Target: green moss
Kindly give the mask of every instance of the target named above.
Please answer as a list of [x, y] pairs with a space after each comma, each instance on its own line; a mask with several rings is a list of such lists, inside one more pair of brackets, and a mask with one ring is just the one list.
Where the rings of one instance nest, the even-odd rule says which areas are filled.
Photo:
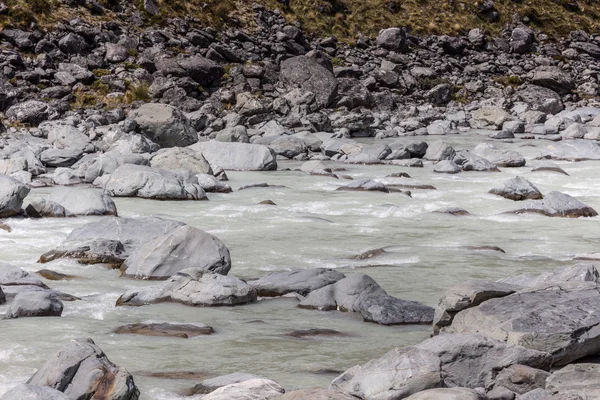
[[94, 69], [92, 72], [95, 76], [100, 77], [104, 76], [112, 74], [111, 73], [111, 71], [107, 69]]

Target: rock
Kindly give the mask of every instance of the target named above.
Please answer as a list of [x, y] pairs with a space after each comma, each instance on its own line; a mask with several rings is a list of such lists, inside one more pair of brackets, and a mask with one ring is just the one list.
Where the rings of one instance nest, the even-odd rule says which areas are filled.
[[241, 399], [254, 400], [277, 400], [285, 391], [282, 387], [272, 380], [264, 379], [251, 379], [241, 382], [228, 385], [221, 387], [201, 398], [204, 400], [237, 400]]
[[393, 349], [380, 358], [369, 362], [364, 365], [350, 368], [331, 383], [330, 389], [342, 391], [361, 399], [398, 399], [407, 397], [423, 390], [436, 388], [441, 386], [474, 388], [491, 386], [498, 370], [516, 364], [521, 364], [543, 369], [550, 369], [552, 357], [546, 353], [517, 346], [509, 346], [499, 341], [491, 340], [479, 335], [462, 334], [436, 336], [415, 346]]
[[406, 400], [484, 400], [487, 398], [473, 390], [465, 388], [440, 388], [436, 389], [431, 389], [419, 392], [408, 397], [406, 397]]
[[227, 275], [231, 267], [230, 253], [226, 246], [216, 237], [189, 225], [184, 225], [164, 235], [147, 242], [136, 248], [127, 259], [123, 265], [124, 275], [130, 276], [140, 279], [166, 279], [185, 268], [193, 268], [207, 272]]
[[312, 175], [325, 175], [327, 176], [332, 175], [332, 170], [326, 164], [321, 161], [317, 160], [311, 160], [311, 161], [304, 162], [300, 168], [301, 172], [302, 171]]
[[[217, 133], [216, 132], [215, 140], [222, 142], [237, 142], [248, 143], [249, 139], [246, 128], [242, 125], [237, 125], [239, 126], [228, 127], [224, 129]], [[259, 144], [265, 144], [264, 142]]]
[[489, 134], [488, 137], [492, 139], [511, 139], [515, 137], [513, 133], [509, 131], [501, 130], [497, 131]]
[[344, 278], [345, 275], [335, 270], [322, 268], [317, 268], [287, 272], [276, 272], [255, 280], [248, 281], [249, 285], [256, 289], [259, 296], [266, 297], [271, 297], [280, 296], [294, 292], [299, 294], [305, 296], [312, 291], [334, 283]]
[[16, 295], [9, 307], [4, 318], [8, 319], [28, 317], [38, 317], [61, 316], [63, 309], [63, 303], [52, 293], [45, 291], [37, 292], [36, 290], [31, 292], [23, 292]]
[[77, 176], [76, 176], [70, 168], [56, 168], [54, 172], [52, 177], [52, 181], [57, 185], [62, 185], [67, 186], [74, 185], [82, 183], [82, 180]]
[[102, 351], [91, 339], [78, 339], [70, 341], [68, 345], [50, 359], [29, 379], [28, 384], [35, 385], [50, 386], [64, 393], [71, 399], [138, 400], [140, 393], [134, 383], [133, 378], [125, 369], [118, 367], [111, 362]]
[[456, 164], [461, 166], [464, 171], [480, 171], [495, 172], [499, 172], [499, 169], [493, 163], [486, 159], [478, 156], [466, 150], [459, 150], [456, 154], [453, 160]]
[[284, 334], [283, 336], [299, 339], [313, 338], [322, 337], [340, 337], [345, 335], [338, 331], [330, 329], [326, 329], [312, 328], [314, 329], [299, 330]]
[[551, 375], [546, 371], [522, 365], [512, 365], [500, 372], [496, 378], [495, 385], [506, 388], [515, 393], [520, 394], [524, 394], [538, 388], [544, 389], [546, 385], [546, 379]]
[[70, 398], [63, 393], [55, 389], [45, 386], [37, 386], [26, 384], [20, 384], [7, 391], [0, 399], [1, 400], [70, 400]]
[[335, 283], [313, 291], [301, 301], [298, 307], [303, 308], [323, 310], [339, 310], [359, 313], [367, 322], [373, 322], [385, 325], [428, 323], [433, 319], [433, 309], [416, 302], [399, 299], [388, 295], [371, 277], [361, 274], [355, 274], [340, 280]]
[[50, 167], [70, 167], [74, 165], [83, 155], [82, 149], [69, 147], [62, 149], [51, 148], [43, 151], [40, 155], [40, 160], [45, 166]]
[[239, 279], [234, 277], [217, 274], [207, 273], [200, 269], [190, 268], [179, 272], [164, 282], [158, 285], [145, 287], [138, 290], [132, 289], [121, 295], [117, 301], [117, 306], [136, 306], [164, 302], [174, 302], [194, 306], [230, 306], [248, 303], [256, 301], [257, 297], [255, 289]]
[[5, 231], [7, 232], [11, 232], [12, 230], [12, 228], [8, 225], [4, 224], [1, 220], [0, 222], [0, 229]]
[[394, 51], [400, 53], [404, 53], [408, 52], [409, 48], [409, 43], [405, 31], [401, 29], [397, 28], [388, 28], [380, 31], [377, 38], [377, 45], [387, 50]]
[[54, 281], [68, 280], [72, 280], [77, 278], [76, 276], [72, 275], [65, 274], [58, 272], [46, 269], [44, 269], [36, 271], [36, 273], [46, 279]]
[[118, 63], [126, 61], [129, 56], [128, 50], [124, 45], [110, 43], [106, 43], [105, 46], [106, 50], [105, 59], [110, 62], [114, 63]]
[[539, 163], [530, 171], [532, 172], [543, 171], [547, 171], [560, 173], [568, 176], [569, 174], [556, 164], [552, 162], [548, 161], [543, 161]]
[[80, 242], [67, 242], [55, 249], [45, 253], [40, 258], [39, 263], [46, 263], [63, 258], [71, 258], [75, 259], [81, 264], [106, 264], [116, 269], [121, 267], [122, 264], [128, 256], [122, 243], [118, 240], [102, 239], [93, 239]]
[[549, 114], [558, 114], [564, 107], [559, 94], [552, 90], [547, 88], [535, 85], [530, 85], [517, 91], [515, 95], [516, 99], [525, 103], [530, 107], [532, 111], [540, 111]]
[[47, 119], [49, 115], [50, 109], [49, 104], [36, 100], [29, 100], [12, 106], [6, 110], [6, 116], [10, 121], [36, 125]]
[[572, 77], [558, 67], [550, 66], [539, 66], [534, 71], [532, 83], [539, 86], [548, 88], [562, 95], [569, 94], [575, 87]]
[[136, 122], [139, 132], [158, 144], [162, 147], [184, 147], [197, 142], [198, 138], [189, 121], [178, 109], [170, 105], [155, 103], [147, 103], [129, 113], [129, 118]]
[[207, 394], [212, 392], [219, 388], [229, 385], [244, 382], [249, 380], [260, 379], [265, 379], [261, 377], [253, 374], [245, 373], [234, 373], [232, 374], [224, 375], [213, 378], [207, 379], [196, 385], [191, 389], [187, 391], [186, 395], [190, 396], [198, 394]]
[[155, 0], [144, 0], [143, 5], [145, 11], [152, 15], [155, 15], [159, 13], [160, 9], [156, 3]]
[[209, 59], [196, 54], [190, 57], [179, 59], [176, 60], [179, 67], [183, 68], [186, 74], [199, 84], [203, 86], [210, 86], [219, 80], [225, 73], [224, 68], [217, 63]]
[[123, 155], [119, 153], [109, 152], [84, 162], [81, 159], [81, 162], [77, 164], [79, 172], [79, 175], [83, 175], [84, 182], [90, 183], [94, 182], [97, 178], [110, 174], [116, 170], [121, 164], [149, 165], [147, 157], [137, 154], [133, 154]]
[[337, 93], [338, 83], [333, 73], [309, 57], [303, 56], [298, 56], [287, 59], [281, 63], [280, 80], [288, 89], [299, 88], [314, 93], [316, 102], [322, 107], [326, 107], [332, 103]]
[[[519, 397], [519, 400], [556, 400], [553, 396], [551, 392], [541, 389], [538, 388]], [[578, 399], [572, 399], [575, 400], [580, 400]]]
[[509, 114], [499, 107], [484, 107], [479, 109], [473, 113], [473, 118], [474, 122], [470, 124], [474, 128], [481, 128], [492, 127], [495, 129], [501, 129], [503, 125], [509, 118]]
[[277, 154], [291, 159], [300, 155], [304, 155], [308, 152], [304, 140], [293, 136], [285, 136], [276, 136], [264, 138], [260, 138], [257, 140], [253, 140], [253, 143], [266, 145]]
[[533, 200], [542, 199], [543, 197], [541, 193], [531, 182], [520, 176], [516, 176], [503, 182], [502, 186], [491, 189], [488, 193], [494, 194], [502, 197], [516, 201], [527, 200]]
[[25, 211], [30, 218], [61, 218], [74, 216], [61, 205], [57, 203], [49, 201], [45, 199], [41, 199], [40, 201], [35, 201], [31, 203], [26, 207]]
[[112, 215], [117, 216], [117, 211], [116, 206], [112, 199], [104, 192], [98, 189], [76, 188], [59, 188], [51, 191], [47, 199], [49, 202], [58, 204], [68, 211], [68, 214], [85, 216], [92, 215]]
[[566, 282], [592, 282], [600, 284], [599, 273], [593, 265], [589, 264], [577, 264], [577, 265], [566, 267], [560, 267], [553, 270], [538, 275], [527, 273], [498, 280], [499, 283], [503, 283], [525, 287], [531, 287], [555, 284], [560, 284]]
[[200, 142], [190, 147], [195, 151], [201, 153], [208, 161], [212, 165], [217, 165], [225, 170], [258, 171], [276, 170], [277, 166], [276, 155], [274, 151], [263, 145], [259, 145], [243, 143], [229, 143], [213, 141], [207, 142]]
[[437, 173], [443, 173], [454, 174], [458, 173], [462, 170], [461, 169], [457, 164], [450, 160], [442, 160], [435, 165], [433, 171]]
[[0, 175], [0, 218], [12, 217], [20, 213], [23, 201], [30, 191], [30, 189], [15, 179], [5, 175]]
[[365, 180], [361, 181], [354, 181], [347, 185], [339, 187], [335, 190], [340, 191], [378, 191], [386, 193], [389, 193], [390, 191], [386, 185], [372, 180]]
[[471, 215], [467, 210], [457, 207], [448, 207], [444, 208], [438, 209], [432, 212], [436, 213], [453, 215], [454, 216], [460, 216]]
[[517, 152], [508, 150], [502, 150], [491, 144], [487, 143], [481, 143], [474, 148], [473, 153], [478, 156], [488, 160], [497, 166], [502, 167], [523, 167], [526, 163], [525, 158]]
[[0, 285], [5, 287], [14, 286], [36, 286], [43, 289], [49, 289], [40, 279], [17, 267], [4, 263], [0, 263]]
[[203, 155], [189, 148], [185, 148], [173, 147], [174, 148], [162, 149], [160, 150], [151, 158], [150, 163], [151, 167], [156, 168], [173, 171], [178, 170], [186, 170], [191, 172], [194, 174], [206, 174], [213, 175], [213, 171], [210, 165]]
[[198, 184], [203, 188], [205, 192], [216, 193], [230, 193], [234, 190], [227, 184], [220, 181], [212, 175], [206, 174], [197, 174], [196, 176], [198, 179]]
[[40, 130], [47, 132], [47, 140], [58, 149], [73, 148], [81, 149], [81, 152], [90, 152], [94, 151], [94, 145], [90, 142], [90, 138], [85, 134], [74, 126], [66, 124], [61, 121], [47, 121], [39, 125]]
[[317, 388], [318, 389], [309, 389], [295, 390], [287, 393], [282, 396], [277, 398], [277, 400], [356, 400], [356, 398], [347, 394], [336, 391], [329, 390]]
[[559, 160], [575, 161], [596, 160], [600, 160], [600, 144], [587, 140], [570, 140], [568, 141], [564, 141], [548, 145], [547, 150], [543, 155], [544, 157]]
[[138, 323], [121, 326], [115, 329], [114, 333], [119, 334], [133, 334], [149, 336], [161, 336], [187, 338], [203, 335], [209, 335], [215, 333], [212, 327], [202, 324], [178, 324], [168, 323]]
[[109, 195], [115, 197], [137, 197], [162, 200], [206, 200], [207, 198], [203, 189], [199, 186], [197, 178], [192, 173], [184, 171], [169, 171], [140, 165], [124, 164], [118, 167], [110, 176], [105, 184], [104, 188]]
[[522, 208], [511, 212], [516, 214], [527, 213], [537, 213], [552, 217], [566, 217], [570, 218], [587, 217], [592, 217], [598, 215], [596, 211], [591, 207], [564, 193], [554, 191], [545, 195], [542, 200], [534, 200], [526, 202]]
[[575, 395], [579, 398], [588, 399], [600, 398], [600, 365], [589, 363], [582, 363], [580, 364], [571, 364], [558, 371], [554, 372], [546, 381], [546, 390], [563, 396], [570, 395]]
[[525, 26], [519, 26], [512, 30], [511, 36], [509, 41], [511, 50], [513, 53], [524, 54], [530, 51], [533, 44], [535, 40], [535, 34], [532, 29]]
[[16, 157], [6, 160], [0, 160], [0, 174], [5, 175], [10, 175], [22, 171], [26, 171], [28, 168], [28, 164], [27, 160], [23, 157]]
[[437, 141], [429, 144], [426, 152], [423, 158], [431, 161], [452, 160], [456, 153], [454, 149], [443, 141]]

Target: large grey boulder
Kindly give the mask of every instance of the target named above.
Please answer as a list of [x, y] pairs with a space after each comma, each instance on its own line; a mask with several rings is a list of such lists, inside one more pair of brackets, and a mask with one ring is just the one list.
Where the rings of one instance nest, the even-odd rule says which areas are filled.
[[69, 147], [60, 149], [56, 148], [51, 148], [43, 151], [40, 155], [40, 160], [45, 166], [50, 167], [70, 167], [82, 158], [83, 154], [82, 149], [75, 147]]
[[185, 268], [197, 268], [203, 271], [226, 275], [231, 267], [230, 253], [226, 246], [216, 237], [189, 225], [185, 225], [145, 243], [135, 249], [123, 265], [125, 275], [141, 279], [166, 279]]
[[150, 161], [151, 167], [167, 170], [186, 170], [191, 172], [194, 174], [208, 174], [212, 175], [213, 171], [210, 165], [203, 155], [189, 148], [172, 147], [174, 148], [163, 149], [154, 154]]
[[533, 77], [532, 82], [533, 84], [548, 88], [562, 95], [569, 94], [575, 87], [573, 79], [569, 74], [558, 67], [552, 66], [538, 66], [533, 72]]
[[190, 57], [179, 59], [177, 60], [177, 64], [184, 70], [186, 74], [201, 85], [208, 86], [219, 80], [224, 74], [224, 68], [215, 62], [199, 55], [195, 55]]
[[136, 122], [140, 133], [146, 136], [158, 144], [162, 147], [184, 147], [197, 142], [198, 138], [196, 133], [187, 118], [176, 108], [167, 104], [153, 103], [148, 103], [130, 112], [129, 118]]
[[524, 26], [519, 26], [512, 30], [511, 35], [509, 41], [511, 52], [515, 53], [522, 54], [529, 52], [535, 40], [535, 34], [532, 29], [528, 27], [523, 25]]
[[207, 200], [205, 192], [199, 185], [196, 176], [187, 171], [169, 171], [140, 165], [124, 164], [118, 167], [110, 176], [105, 185], [104, 188], [110, 196], [119, 197], [138, 197], [162, 200]]
[[456, 153], [452, 147], [446, 143], [442, 141], [438, 141], [430, 143], [424, 156], [423, 157], [424, 159], [432, 161], [451, 160], [453, 159]]
[[0, 175], [0, 218], [12, 217], [19, 213], [23, 204], [23, 201], [30, 191], [28, 187], [24, 185], [20, 182], [13, 178], [5, 175]]
[[134, 382], [133, 377], [124, 369], [113, 364], [96, 344], [90, 339], [77, 339], [72, 341], [52, 357], [29, 379], [28, 384], [42, 386], [48, 386], [62, 392], [70, 398], [79, 400], [88, 399], [119, 400], [138, 400], [140, 393]]
[[45, 386], [37, 386], [26, 384], [19, 384], [5, 393], [0, 399], [1, 400], [70, 400], [72, 399], [63, 393], [55, 389]]
[[526, 179], [520, 176], [515, 177], [504, 181], [502, 185], [491, 189], [489, 193], [493, 194], [516, 201], [527, 200], [536, 200], [544, 198], [538, 188]]
[[487, 400], [487, 397], [471, 389], [463, 388], [439, 388], [437, 389], [429, 389], [412, 395], [406, 398], [408, 400]]
[[48, 201], [60, 205], [72, 215], [79, 215], [83, 216], [92, 215], [117, 215], [117, 209], [113, 200], [103, 191], [98, 189], [84, 188], [57, 188], [52, 191], [47, 198]]
[[252, 143], [266, 145], [277, 154], [289, 158], [293, 158], [299, 155], [307, 153], [307, 146], [303, 140], [294, 136], [286, 135], [280, 136], [262, 137], [252, 141]]
[[332, 103], [337, 94], [338, 82], [332, 72], [309, 57], [303, 56], [298, 56], [287, 59], [281, 63], [280, 76], [280, 81], [290, 89], [299, 88], [314, 93], [317, 104], [322, 107], [326, 107]]
[[597, 282], [565, 282], [564, 283], [544, 285], [522, 290], [507, 296], [486, 301], [478, 306], [464, 310], [455, 315], [450, 327], [444, 329], [451, 333], [476, 333], [514, 345], [518, 345], [552, 354], [555, 365], [563, 365], [585, 356], [597, 353], [600, 349], [600, 332], [596, 329], [600, 321], [600, 295]]
[[388, 325], [423, 323], [428, 323], [433, 321], [434, 309], [416, 302], [399, 299], [391, 296], [370, 277], [362, 274], [354, 274], [335, 283], [310, 292], [300, 303], [298, 307], [311, 309], [326, 310], [335, 310], [359, 313], [365, 321]]
[[569, 395], [578, 397], [568, 397], [575, 399], [596, 399], [600, 398], [600, 364], [584, 363], [572, 364], [567, 366], [562, 369], [555, 372], [546, 380], [546, 390], [561, 395], [565, 398]]
[[524, 88], [518, 90], [515, 94], [515, 99], [528, 105], [532, 111], [540, 111], [549, 114], [556, 114], [563, 110], [564, 106], [561, 100], [560, 95], [551, 89], [535, 85], [529, 85]]
[[53, 293], [46, 291], [32, 291], [19, 293], [15, 296], [6, 313], [5, 318], [10, 319], [28, 317], [38, 317], [61, 316], [63, 309], [63, 304]]
[[110, 152], [86, 159], [82, 159], [72, 167], [78, 171], [78, 175], [83, 176], [84, 183], [92, 183], [99, 177], [110, 174], [116, 170], [120, 166], [124, 164], [149, 165], [149, 161], [146, 156], [138, 154], [123, 154], [116, 152]]
[[498, 172], [499, 170], [496, 165], [488, 160], [473, 153], [467, 150], [458, 150], [453, 160], [456, 164], [461, 166], [461, 168], [465, 171]]
[[549, 372], [538, 369], [516, 364], [502, 370], [498, 375], [495, 381], [494, 387], [502, 387], [518, 394], [524, 394], [539, 388], [545, 388], [546, 384], [546, 379], [550, 376]]
[[280, 296], [294, 292], [299, 294], [305, 296], [312, 291], [334, 283], [346, 277], [336, 270], [321, 268], [303, 270], [286, 272], [275, 272], [255, 280], [248, 281], [248, 284], [255, 288], [259, 296], [268, 297]]
[[542, 200], [533, 200], [525, 202], [522, 208], [509, 212], [518, 214], [527, 213], [537, 213], [552, 217], [565, 217], [569, 218], [588, 217], [592, 217], [598, 215], [598, 214], [593, 208], [566, 194], [554, 191], [545, 195]]
[[42, 254], [39, 260], [40, 263], [47, 263], [57, 259], [66, 258], [76, 259], [81, 264], [105, 264], [116, 269], [121, 267], [122, 264], [128, 256], [124, 246], [120, 241], [107, 239], [92, 239], [79, 242], [67, 242], [54, 249]]
[[521, 167], [525, 165], [526, 161], [524, 157], [516, 151], [500, 149], [493, 145], [488, 143], [482, 143], [473, 148], [473, 153], [478, 156], [488, 160], [497, 166], [502, 167]]
[[12, 106], [6, 110], [6, 116], [10, 121], [31, 124], [38, 124], [47, 119], [50, 113], [50, 108], [47, 103], [35, 100], [29, 100]]
[[194, 306], [231, 306], [254, 302], [257, 298], [256, 290], [238, 278], [218, 274], [208, 273], [198, 268], [190, 268], [179, 272], [164, 282], [157, 285], [137, 289], [132, 289], [121, 295], [117, 301], [117, 306], [137, 306], [165, 302], [174, 302]]
[[492, 385], [498, 371], [515, 364], [520, 364], [542, 369], [550, 369], [552, 357], [546, 353], [517, 346], [510, 346], [498, 341], [489, 339], [479, 335], [465, 334], [435, 336], [417, 345], [393, 349], [382, 357], [351, 368], [332, 381], [330, 388], [344, 392], [363, 400], [384, 400], [401, 399], [424, 390], [442, 387], [463, 387], [467, 388], [488, 387]]
[[274, 151], [263, 145], [213, 141], [207, 142], [199, 142], [189, 148], [202, 154], [210, 164], [218, 166], [225, 170], [258, 171], [276, 170], [277, 166], [276, 155]]
[[474, 128], [487, 128], [500, 129], [507, 120], [509, 119], [510, 115], [500, 107], [483, 107], [473, 112], [472, 117], [471, 126]]
[[249, 400], [277, 400], [285, 391], [283, 387], [282, 387], [274, 381], [266, 379], [253, 379], [228, 385], [221, 387], [201, 398], [204, 400], [238, 400], [242, 399]]
[[600, 145], [594, 141], [586, 140], [570, 140], [549, 144], [543, 155], [544, 157], [559, 160], [575, 161], [596, 160], [600, 160]]
[[89, 137], [81, 131], [72, 125], [59, 122], [50, 121], [39, 125], [42, 132], [46, 132], [48, 141], [57, 148], [62, 149], [71, 147], [81, 149], [82, 152], [90, 152], [94, 150], [94, 146], [91, 142]]
[[400, 53], [404, 53], [408, 52], [409, 46], [408, 39], [404, 30], [399, 28], [388, 28], [380, 31], [377, 38], [377, 44], [384, 49]]

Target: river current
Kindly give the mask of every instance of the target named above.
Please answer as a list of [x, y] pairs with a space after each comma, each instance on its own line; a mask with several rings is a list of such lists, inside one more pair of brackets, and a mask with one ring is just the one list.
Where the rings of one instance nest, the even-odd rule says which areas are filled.
[[[435, 186], [435, 190], [412, 189], [412, 199], [397, 193], [334, 191], [349, 181], [297, 172], [301, 162], [281, 161], [277, 172], [228, 172], [233, 194], [209, 194], [209, 201], [165, 202], [128, 198], [115, 198], [120, 217], [155, 216], [183, 221], [218, 236], [231, 250], [232, 266], [230, 274], [249, 280], [271, 272], [320, 267], [335, 268], [347, 274], [360, 273], [371, 275], [390, 295], [435, 306], [444, 289], [470, 278], [495, 279], [525, 272], [539, 272], [574, 263], [574, 255], [598, 251], [598, 217], [577, 219], [551, 218], [539, 215], [510, 215], [502, 212], [519, 208], [519, 203], [486, 193], [491, 188], [518, 174], [533, 182], [543, 193], [558, 189], [600, 211], [600, 183], [595, 162], [557, 162], [570, 176], [549, 172], [530, 172], [548, 141], [515, 139], [513, 143], [493, 143], [499, 147], [514, 149], [526, 157], [528, 165], [521, 168], [501, 168], [501, 172], [464, 172], [454, 175], [433, 173], [431, 162], [419, 169], [377, 164], [370, 166], [330, 163], [355, 179], [382, 178], [394, 172], [407, 172], [416, 182]], [[236, 372], [248, 372], [274, 379], [287, 389], [327, 386], [337, 372], [380, 356], [393, 347], [415, 344], [430, 336], [431, 326], [408, 325], [387, 327], [369, 323], [347, 313], [296, 309], [297, 300], [288, 298], [262, 300], [254, 304], [234, 307], [197, 308], [176, 304], [162, 304], [139, 307], [115, 307], [115, 300], [128, 289], [157, 283], [120, 278], [119, 272], [96, 265], [81, 265], [66, 259], [43, 265], [35, 263], [41, 254], [59, 245], [72, 230], [100, 217], [6, 221], [14, 230], [10, 233], [0, 230], [0, 260], [32, 272], [45, 268], [81, 277], [70, 281], [46, 282], [50, 287], [83, 298], [75, 302], [66, 302], [62, 318], [28, 318], [0, 321], [0, 395], [28, 378], [71, 338], [92, 337], [112, 361], [132, 373], [144, 399], [180, 399], [182, 390], [194, 386], [199, 380], [156, 378], [151, 373], [174, 372], [194, 372], [199, 379]], [[201, 323], [214, 327], [216, 334], [187, 339], [113, 334], [112, 330], [121, 325], [146, 321]], [[283, 334], [309, 328], [331, 328], [346, 334], [342, 337], [313, 339], [292, 339]], [[471, 148], [487, 139], [474, 133], [442, 137], [456, 149]], [[365, 250], [386, 247], [386, 253], [379, 257], [358, 261], [352, 258]], [[437, 209], [456, 206], [472, 213], [461, 217], [431, 212]], [[242, 185], [265, 182], [286, 187], [258, 188], [236, 191]], [[51, 189], [35, 189], [24, 202], [44, 197]], [[504, 252], [468, 247], [499, 246]], [[276, 202], [276, 206], [256, 204], [266, 199]], [[426, 142], [443, 138], [425, 137]]]

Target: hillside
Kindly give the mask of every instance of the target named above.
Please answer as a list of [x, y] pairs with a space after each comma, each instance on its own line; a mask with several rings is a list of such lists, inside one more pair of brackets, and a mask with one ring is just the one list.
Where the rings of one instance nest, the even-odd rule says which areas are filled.
[[[510, 22], [516, 13], [534, 29], [540, 29], [550, 36], [561, 37], [573, 30], [581, 29], [592, 33], [598, 30], [600, 19], [600, 4], [595, 0], [500, 0], [496, 1], [454, 0], [291, 0], [291, 8], [285, 8], [278, 0], [257, 0], [256, 3], [279, 9], [290, 23], [294, 23], [315, 36], [334, 35], [345, 42], [352, 42], [360, 33], [373, 37], [382, 28], [392, 26], [404, 26], [418, 34], [447, 34], [454, 35], [467, 32], [474, 27], [481, 27], [493, 34], [498, 33], [506, 22]], [[110, 0], [4, 0], [8, 10], [0, 14], [0, 24], [4, 27], [26, 27], [32, 22], [37, 22], [41, 27], [51, 28], [55, 23], [77, 17], [86, 20], [107, 21], [117, 19], [129, 20], [138, 10], [144, 25], [162, 24], [172, 17], [194, 16], [201, 24], [219, 29], [225, 26], [237, 26], [252, 30], [255, 23], [251, 9], [254, 2], [242, 0], [158, 0], [159, 12], [153, 16], [144, 11], [143, 0], [126, 1]]]

